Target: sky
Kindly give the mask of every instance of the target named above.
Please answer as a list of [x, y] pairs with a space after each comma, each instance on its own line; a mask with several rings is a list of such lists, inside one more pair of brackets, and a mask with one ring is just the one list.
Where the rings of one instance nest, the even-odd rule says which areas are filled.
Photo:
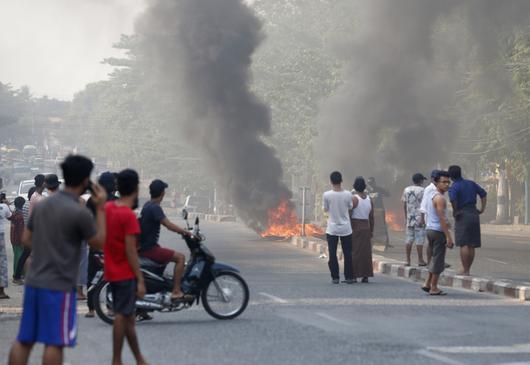
[[83, 89], [87, 83], [105, 79], [111, 68], [101, 63], [102, 59], [112, 56], [120, 56], [120, 51], [112, 49], [112, 44], [119, 40], [121, 34], [132, 34], [135, 17], [144, 10], [146, 5], [145, 0], [0, 0], [0, 82], [8, 83], [17, 88], [24, 85], [29, 86], [33, 95], [38, 96], [44, 95], [64, 100], [71, 100], [74, 94]]

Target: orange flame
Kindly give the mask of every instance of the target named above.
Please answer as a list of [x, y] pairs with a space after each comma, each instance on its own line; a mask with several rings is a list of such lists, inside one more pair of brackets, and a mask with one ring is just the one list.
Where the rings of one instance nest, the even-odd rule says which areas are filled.
[[391, 210], [387, 210], [385, 213], [385, 219], [386, 223], [390, 230], [396, 231], [400, 232], [405, 230], [403, 225], [399, 223], [399, 219], [396, 213]]
[[[295, 211], [290, 201], [286, 200], [282, 200], [277, 208], [271, 209], [268, 213], [268, 228], [259, 234], [263, 237], [271, 237], [271, 236], [288, 238], [294, 236], [301, 235], [302, 231], [302, 224], [298, 223], [298, 219]], [[313, 224], [305, 224], [305, 232], [307, 236], [323, 235], [324, 233], [323, 229]]]

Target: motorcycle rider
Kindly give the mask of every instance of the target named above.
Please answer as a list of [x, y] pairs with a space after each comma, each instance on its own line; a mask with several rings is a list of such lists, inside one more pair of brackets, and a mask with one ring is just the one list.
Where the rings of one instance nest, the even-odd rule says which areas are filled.
[[140, 236], [140, 256], [144, 257], [161, 264], [175, 263], [173, 280], [174, 279], [173, 291], [171, 295], [172, 300], [180, 301], [193, 300], [193, 296], [184, 294], [180, 288], [180, 283], [184, 271], [185, 255], [179, 252], [160, 246], [158, 243], [160, 232], [160, 226], [163, 225], [169, 230], [182, 235], [193, 236], [190, 232], [171, 222], [166, 216], [160, 205], [165, 195], [165, 190], [169, 185], [161, 180], [157, 179], [151, 182], [149, 188], [151, 200], [145, 203], [142, 209], [140, 216], [141, 235]]

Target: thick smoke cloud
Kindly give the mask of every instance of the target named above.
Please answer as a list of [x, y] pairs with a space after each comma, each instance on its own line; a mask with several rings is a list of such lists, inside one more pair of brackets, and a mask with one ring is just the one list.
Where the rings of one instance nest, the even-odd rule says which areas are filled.
[[268, 107], [250, 91], [251, 76], [250, 69], [252, 54], [263, 39], [261, 24], [250, 8], [240, 0], [155, 0], [137, 23], [137, 30], [146, 58], [144, 62], [148, 65], [156, 87], [164, 99], [175, 105], [175, 115], [182, 115], [182, 119], [174, 121], [183, 127], [190, 145], [203, 152], [220, 188], [224, 189], [248, 225], [258, 230], [267, 227], [267, 210], [277, 206], [282, 198], [290, 199], [291, 193], [282, 182], [282, 167], [272, 148], [263, 143], [261, 137], [270, 133], [270, 113]]
[[[361, 174], [373, 174], [386, 177], [387, 182], [401, 175], [408, 176], [417, 171], [427, 172], [438, 164], [444, 166], [450, 161], [452, 145], [458, 129], [454, 120], [448, 120], [446, 110], [454, 101], [462, 81], [456, 69], [457, 59], [474, 50], [480, 63], [486, 64], [499, 55], [498, 32], [528, 21], [530, 1], [515, 1], [475, 0], [464, 2], [449, 0], [371, 0], [358, 2], [358, 12], [355, 16], [359, 24], [352, 43], [345, 47], [345, 55], [350, 62], [344, 73], [345, 84], [334, 95], [322, 105], [319, 117], [319, 138], [316, 149], [321, 161], [321, 170], [341, 169], [349, 178]], [[473, 48], [468, 49], [464, 33], [451, 39], [435, 38], [435, 30], [441, 20], [449, 18], [458, 9]], [[483, 80], [498, 84], [497, 69], [490, 72], [485, 67]]]

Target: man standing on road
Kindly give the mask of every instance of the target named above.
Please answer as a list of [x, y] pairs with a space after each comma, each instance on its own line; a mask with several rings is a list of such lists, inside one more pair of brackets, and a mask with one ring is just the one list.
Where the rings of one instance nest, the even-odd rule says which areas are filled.
[[156, 179], [149, 185], [151, 200], [145, 203], [142, 209], [140, 219], [141, 228], [140, 243], [140, 256], [145, 257], [161, 264], [175, 263], [174, 274], [174, 284], [173, 291], [171, 296], [172, 300], [184, 301], [193, 299], [192, 295], [186, 295], [182, 292], [180, 287], [181, 281], [184, 271], [185, 257], [182, 253], [162, 247], [158, 243], [161, 225], [163, 225], [170, 231], [183, 235], [191, 235], [191, 233], [169, 221], [160, 205], [165, 195], [165, 190], [168, 186], [164, 181]]
[[16, 276], [18, 261], [23, 252], [22, 241], [22, 236], [25, 224], [24, 223], [24, 219], [22, 209], [25, 203], [25, 199], [20, 196], [14, 199], [15, 210], [9, 219], [11, 223], [10, 235], [13, 252], [13, 283], [17, 285], [23, 284], [22, 280], [16, 278]]
[[410, 266], [411, 262], [411, 254], [412, 246], [415, 242], [418, 255], [418, 266], [427, 266], [423, 258], [423, 248], [425, 237], [425, 227], [421, 220], [420, 206], [422, 202], [424, 192], [423, 183], [426, 179], [420, 172], [413, 175], [412, 180], [414, 185], [409, 186], [405, 188], [401, 199], [403, 203], [406, 220], [406, 266]]
[[105, 206], [107, 225], [107, 238], [104, 247], [105, 260], [104, 264], [105, 272], [105, 278], [110, 284], [113, 300], [113, 311], [115, 315], [113, 330], [113, 365], [122, 365], [121, 357], [124, 338], [125, 336], [138, 364], [142, 365], [146, 363], [141, 353], [135, 329], [135, 309], [136, 297], [143, 298], [146, 292], [143, 275], [140, 268], [137, 250], [137, 236], [140, 232], [140, 227], [133, 209], [137, 203], [139, 188], [139, 177], [135, 170], [127, 169], [118, 173], [117, 182], [120, 198], [116, 200], [107, 202]]
[[34, 207], [23, 235], [22, 242], [33, 249], [33, 257], [25, 283], [23, 310], [18, 337], [11, 349], [9, 360], [10, 365], [27, 364], [31, 350], [36, 342], [44, 343], [43, 364], [62, 364], [64, 346], [75, 346], [77, 333], [77, 320], [75, 287], [78, 273], [82, 241], [87, 240], [91, 246], [102, 247], [106, 237], [105, 214], [102, 207], [107, 198], [104, 190], [98, 185], [93, 185], [93, 199], [98, 208], [96, 226], [89, 211], [79, 204], [79, 198], [86, 190], [89, 185], [89, 177], [94, 165], [88, 158], [77, 155], [69, 155], [61, 165], [65, 182], [65, 189], [44, 200]]
[[386, 213], [384, 205], [383, 198], [390, 196], [389, 192], [381, 186], [377, 185], [376, 181], [374, 177], [369, 177], [367, 181], [367, 189], [373, 202], [374, 212], [373, 210], [374, 218], [374, 224], [375, 230], [373, 236], [373, 241], [381, 243], [386, 247], [393, 247], [389, 242], [388, 230], [386, 222]]
[[42, 199], [44, 199], [43, 193], [46, 186], [45, 185], [45, 176], [41, 174], [39, 174], [34, 177], [35, 186], [35, 190], [30, 199], [29, 211], [29, 215], [31, 215], [34, 208]]
[[[475, 248], [481, 247], [480, 216], [485, 210], [487, 202], [487, 194], [485, 190], [474, 181], [463, 179], [460, 166], [454, 165], [449, 167], [448, 171], [453, 183], [449, 191], [449, 196], [453, 209], [453, 215], [455, 219], [455, 236], [456, 246], [460, 248], [461, 261], [463, 267], [461, 275], [470, 275], [470, 269], [474, 260], [475, 254]], [[481, 198], [481, 206], [480, 211], [476, 209], [477, 195]]]
[[330, 174], [330, 181], [332, 186], [332, 190], [326, 191], [323, 195], [323, 211], [329, 214], [327, 223], [326, 234], [328, 243], [329, 257], [328, 265], [329, 267], [333, 284], [339, 284], [340, 280], [339, 271], [339, 266], [336, 253], [339, 239], [340, 239], [343, 253], [344, 263], [344, 272], [345, 282], [349, 284], [354, 283], [352, 265], [353, 265], [352, 250], [352, 231], [349, 212], [353, 209], [353, 198], [351, 192], [347, 191], [342, 188], [342, 176], [340, 172], [335, 171]]
[[4, 289], [8, 287], [8, 267], [7, 254], [5, 240], [5, 221], [10, 218], [12, 214], [7, 201], [5, 194], [1, 192], [0, 197], [0, 299], [9, 299], [9, 296], [5, 293]]
[[449, 174], [444, 171], [440, 171], [435, 179], [435, 184], [437, 189], [427, 203], [427, 215], [426, 213], [427, 220], [426, 231], [429, 244], [432, 253], [432, 257], [429, 266], [429, 274], [427, 279], [421, 289], [432, 295], [447, 295], [438, 288], [438, 282], [439, 276], [444, 270], [446, 247], [453, 248], [453, 240], [449, 229], [449, 225], [447, 213], [447, 203], [444, 194], [448, 190], [450, 183]]
[[45, 177], [45, 185], [46, 187], [48, 192], [48, 196], [50, 196], [54, 194], [58, 191], [60, 184], [60, 182], [57, 175], [55, 174], [50, 174]]

